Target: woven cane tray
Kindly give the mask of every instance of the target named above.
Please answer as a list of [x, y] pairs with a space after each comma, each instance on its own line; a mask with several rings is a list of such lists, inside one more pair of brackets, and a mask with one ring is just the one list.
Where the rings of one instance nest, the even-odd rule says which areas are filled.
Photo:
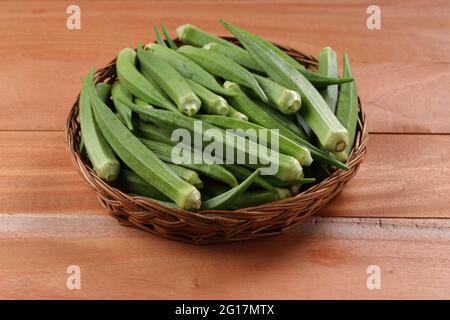
[[[80, 133], [78, 97], [72, 107], [67, 120], [66, 133], [67, 144], [72, 160], [84, 179], [93, 190], [102, 204], [115, 219], [121, 224], [138, 228], [166, 238], [197, 244], [202, 244], [243, 240], [279, 234], [295, 226], [314, 214], [340, 193], [346, 184], [357, 172], [365, 155], [368, 135], [364, 112], [359, 100], [359, 116], [356, 135], [353, 149], [347, 163], [349, 170], [336, 170], [328, 178], [293, 197], [254, 207], [235, 210], [212, 210], [192, 212], [180, 209], [164, 207], [160, 204], [145, 198], [126, 194], [101, 180], [92, 169], [90, 163], [79, 151]], [[310, 70], [317, 69], [317, 61], [314, 57], [291, 48], [279, 46], [286, 52]], [[105, 67], [97, 71], [94, 81], [112, 83], [116, 78], [115, 59]], [[229, 41], [237, 42], [235, 38], [223, 37]]]

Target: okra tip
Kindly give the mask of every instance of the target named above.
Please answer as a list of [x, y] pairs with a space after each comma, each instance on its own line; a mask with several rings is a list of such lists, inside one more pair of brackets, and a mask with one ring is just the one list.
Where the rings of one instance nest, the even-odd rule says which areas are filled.
[[201, 195], [199, 191], [194, 187], [193, 186], [193, 190], [190, 193], [186, 198], [183, 208], [187, 210], [198, 209], [201, 207]]
[[239, 85], [233, 82], [229, 81], [225, 81], [223, 84], [223, 86], [225, 89], [232, 90], [236, 90], [234, 89], [239, 88]]
[[185, 25], [181, 25], [176, 29], [176, 33], [179, 39], [181, 39], [183, 41], [184, 36], [188, 29], [193, 28], [195, 27], [191, 24], [183, 24]]
[[339, 152], [343, 151], [346, 147], [348, 143], [348, 134], [346, 130], [344, 131], [346, 132], [336, 131], [331, 133], [327, 138], [324, 144], [325, 148], [329, 151], [334, 152]]
[[96, 172], [101, 179], [108, 182], [112, 182], [118, 179], [120, 169], [120, 165], [118, 161], [107, 161], [107, 162], [100, 166], [96, 168], [95, 169]]
[[191, 100], [185, 104], [184, 103], [183, 111], [186, 115], [191, 116], [193, 116], [199, 111], [200, 107], [200, 102], [194, 99]]
[[297, 92], [290, 90], [284, 90], [280, 98], [281, 102], [282, 110], [279, 110], [283, 113], [288, 114], [292, 114], [298, 111], [301, 107], [301, 97]]
[[228, 104], [226, 100], [222, 98], [220, 98], [216, 103], [216, 104], [215, 108], [217, 113], [220, 115], [224, 115], [228, 114], [229, 110]]
[[291, 197], [290, 191], [288, 189], [282, 188], [276, 188], [278, 197], [280, 199], [285, 199]]
[[210, 42], [212, 43], [209, 43], [205, 44], [202, 48], [206, 50], [211, 50], [214, 45], [214, 43]]

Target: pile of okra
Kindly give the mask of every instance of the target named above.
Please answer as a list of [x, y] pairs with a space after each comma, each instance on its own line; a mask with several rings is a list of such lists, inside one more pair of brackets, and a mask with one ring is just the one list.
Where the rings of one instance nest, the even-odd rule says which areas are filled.
[[[318, 71], [309, 70], [271, 42], [222, 20], [222, 25], [238, 40], [236, 44], [202, 30], [191, 24], [180, 25], [176, 30], [179, 41], [177, 46], [163, 25], [164, 38], [155, 26], [156, 43], [138, 44], [137, 49], [125, 48], [118, 53], [116, 61], [117, 79], [111, 84], [94, 82], [94, 70], [84, 77], [79, 102], [81, 134], [80, 150], [86, 155], [97, 175], [103, 180], [129, 194], [148, 198], [165, 206], [190, 210], [231, 210], [258, 205], [294, 196], [311, 185], [320, 182], [336, 170], [347, 170], [346, 162], [351, 152], [355, 137], [358, 113], [358, 100], [347, 54], [343, 55], [343, 73], [339, 77], [336, 53], [329, 46], [320, 51]], [[241, 155], [240, 162], [233, 156], [225, 161], [217, 161], [218, 147]], [[276, 161], [276, 170], [267, 170], [272, 161]], [[215, 134], [206, 138], [206, 132]], [[194, 139], [200, 134], [200, 143]], [[191, 134], [192, 139], [185, 138]]]

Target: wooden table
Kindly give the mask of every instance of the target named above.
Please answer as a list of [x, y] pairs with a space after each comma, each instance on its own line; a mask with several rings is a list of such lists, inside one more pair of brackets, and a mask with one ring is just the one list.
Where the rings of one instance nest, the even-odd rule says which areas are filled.
[[[450, 298], [450, 113], [449, 98], [450, 76], [450, 4], [446, 1], [380, 1], [382, 30], [368, 30], [366, 25], [368, 1], [351, 0], [339, 5], [329, 1], [288, 1], [275, 4], [268, 1], [208, 2], [76, 1], [81, 9], [81, 30], [67, 30], [66, 23], [68, 2], [58, 1], [0, 1], [0, 147], [0, 298], [286, 298], [290, 299], [329, 298]], [[358, 174], [348, 185], [342, 194], [316, 217], [283, 236], [226, 245], [196, 246], [165, 240], [141, 231], [120, 226], [107, 214], [70, 162], [63, 132], [68, 111], [80, 88], [80, 76], [86, 74], [90, 66], [102, 67], [123, 47], [136, 45], [138, 41], [153, 41], [152, 26], [164, 22], [173, 33], [177, 25], [190, 22], [216, 33], [226, 34], [217, 21], [224, 18], [280, 43], [315, 54], [327, 44], [339, 52], [349, 51], [362, 102], [367, 113], [370, 131], [368, 155]], [[81, 271], [81, 290], [67, 290], [67, 267], [78, 264]], [[382, 288], [369, 290], [367, 268], [372, 265], [380, 267]]]

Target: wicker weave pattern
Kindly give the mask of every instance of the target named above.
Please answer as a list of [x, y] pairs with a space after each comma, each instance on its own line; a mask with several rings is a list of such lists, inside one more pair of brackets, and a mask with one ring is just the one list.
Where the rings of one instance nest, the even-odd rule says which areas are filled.
[[[302, 192], [294, 197], [255, 207], [232, 211], [214, 210], [191, 212], [179, 209], [167, 208], [145, 198], [130, 196], [109, 185], [97, 177], [90, 165], [89, 161], [80, 155], [79, 145], [80, 137], [80, 128], [78, 116], [78, 96], [68, 116], [66, 127], [66, 137], [69, 150], [72, 160], [85, 180], [96, 193], [102, 204], [114, 218], [124, 225], [137, 227], [146, 231], [168, 238], [185, 242], [201, 244], [242, 240], [278, 234], [293, 227], [306, 219], [323, 207], [332, 199], [341, 192], [344, 186], [357, 172], [366, 152], [366, 147], [368, 136], [364, 113], [359, 102], [360, 108], [357, 132], [352, 153], [347, 163], [349, 171], [337, 170], [329, 177], [320, 183]], [[290, 48], [280, 47], [308, 68], [316, 69], [317, 61], [313, 56], [307, 55]], [[96, 73], [96, 82], [106, 82], [111, 83], [116, 79], [115, 60]], [[235, 41], [234, 37], [226, 39]]]

